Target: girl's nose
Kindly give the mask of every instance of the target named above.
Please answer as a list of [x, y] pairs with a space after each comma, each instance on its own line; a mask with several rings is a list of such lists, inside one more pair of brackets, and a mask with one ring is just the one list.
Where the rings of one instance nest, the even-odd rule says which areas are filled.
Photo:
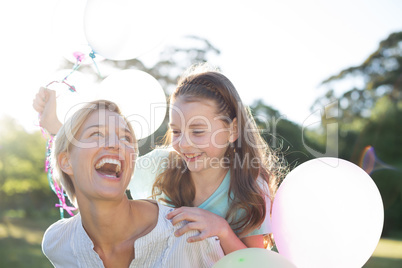
[[180, 138], [179, 145], [180, 148], [187, 148], [191, 146], [192, 144], [191, 140], [189, 138], [187, 134], [183, 133]]

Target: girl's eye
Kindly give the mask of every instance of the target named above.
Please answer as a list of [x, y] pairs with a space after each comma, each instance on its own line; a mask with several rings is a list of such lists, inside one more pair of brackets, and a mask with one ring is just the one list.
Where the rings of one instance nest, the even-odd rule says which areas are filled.
[[176, 130], [173, 130], [171, 131], [174, 136], [176, 136], [180, 135], [180, 131]]
[[206, 132], [203, 130], [193, 130], [193, 134], [198, 135], [204, 134]]

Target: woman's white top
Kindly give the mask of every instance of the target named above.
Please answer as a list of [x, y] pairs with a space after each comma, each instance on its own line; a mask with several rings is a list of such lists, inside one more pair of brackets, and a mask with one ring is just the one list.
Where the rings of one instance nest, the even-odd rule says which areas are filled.
[[[191, 236], [197, 235], [199, 231], [191, 231], [179, 237], [174, 236], [174, 232], [186, 223], [182, 222], [173, 226], [170, 220], [166, 220], [166, 215], [174, 209], [158, 203], [159, 209], [158, 222], [154, 229], [144, 236], [137, 239], [134, 243], [135, 259], [133, 259], [129, 267], [212, 267], [214, 263], [224, 256], [218, 237], [211, 237], [199, 242], [189, 243], [185, 240]], [[104, 267], [103, 263], [98, 254], [93, 250], [94, 245], [84, 229], [82, 225], [80, 213], [70, 218], [59, 220], [48, 228], [44, 235], [42, 243], [42, 249], [45, 255], [55, 267], [60, 268], [64, 267], [68, 268], [77, 267]]]

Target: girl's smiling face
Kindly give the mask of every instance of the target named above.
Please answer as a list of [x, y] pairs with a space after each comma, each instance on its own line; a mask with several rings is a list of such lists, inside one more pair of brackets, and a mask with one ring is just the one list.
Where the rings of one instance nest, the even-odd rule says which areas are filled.
[[133, 133], [129, 129], [125, 120], [118, 114], [108, 110], [103, 109], [95, 111], [89, 115], [80, 128], [72, 143], [71, 150], [67, 153], [60, 155], [59, 160], [60, 165], [64, 172], [70, 176], [73, 182], [77, 196], [77, 200], [84, 198], [90, 199], [93, 198], [106, 199], [120, 198], [124, 195], [134, 170], [134, 165], [137, 151], [135, 147], [135, 138]]
[[223, 121], [223, 117], [216, 114], [216, 106], [215, 101], [203, 99], [201, 101], [187, 102], [181, 97], [174, 99], [173, 105], [170, 110], [170, 128], [172, 137], [172, 147], [182, 156], [191, 172], [200, 172], [212, 168], [222, 168], [226, 165], [222, 162], [230, 142], [234, 141], [233, 129], [232, 127], [233, 123], [229, 124]]

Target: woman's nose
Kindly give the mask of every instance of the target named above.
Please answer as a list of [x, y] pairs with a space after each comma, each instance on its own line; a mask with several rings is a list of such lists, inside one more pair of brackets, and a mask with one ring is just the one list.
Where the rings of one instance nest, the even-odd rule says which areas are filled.
[[111, 134], [113, 135], [108, 135], [105, 139], [105, 147], [110, 148], [119, 148], [120, 146], [120, 141], [117, 135]]

